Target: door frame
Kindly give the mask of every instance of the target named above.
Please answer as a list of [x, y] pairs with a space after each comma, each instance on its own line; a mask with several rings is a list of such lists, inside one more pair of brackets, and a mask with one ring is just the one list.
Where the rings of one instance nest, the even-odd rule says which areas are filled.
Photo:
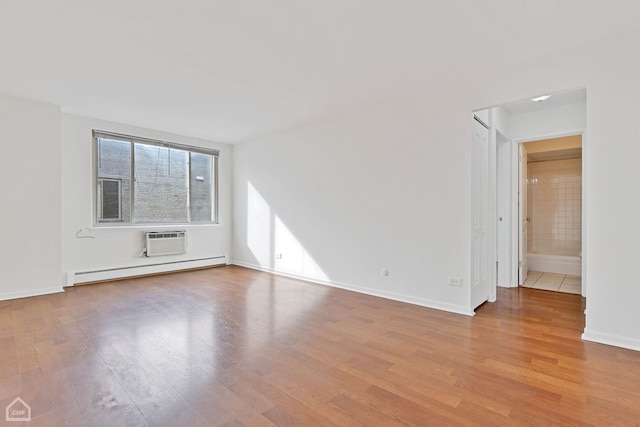
[[[511, 245], [512, 249], [511, 258], [511, 277], [515, 279], [515, 285], [512, 283], [513, 288], [518, 286], [518, 273], [519, 241], [520, 239], [518, 223], [518, 197], [519, 175], [518, 171], [519, 149], [519, 144], [533, 141], [572, 136], [579, 135], [582, 137], [582, 201], [581, 205], [582, 227], [581, 235], [582, 257], [581, 270], [582, 296], [586, 298], [586, 288], [587, 284], [586, 275], [586, 252], [585, 248], [586, 238], [586, 228], [587, 218], [586, 199], [585, 160], [588, 154], [585, 129], [582, 128], [546, 134], [541, 134], [518, 138], [512, 140], [512, 146], [511, 203]], [[493, 221], [497, 222], [497, 218], [493, 218]]]
[[499, 130], [495, 129], [496, 141], [496, 214], [497, 218], [496, 237], [496, 256], [497, 268], [496, 285], [500, 287], [512, 287], [513, 280], [511, 276], [511, 257], [512, 253], [511, 240], [512, 231], [511, 216], [511, 200], [512, 142]]
[[517, 147], [518, 151], [517, 156], [517, 165], [518, 169], [517, 178], [517, 218], [518, 224], [517, 235], [518, 239], [517, 252], [517, 286], [523, 285], [527, 279], [528, 271], [528, 229], [529, 225], [528, 214], [528, 190], [527, 186], [528, 176], [528, 168], [527, 149], [521, 142]]

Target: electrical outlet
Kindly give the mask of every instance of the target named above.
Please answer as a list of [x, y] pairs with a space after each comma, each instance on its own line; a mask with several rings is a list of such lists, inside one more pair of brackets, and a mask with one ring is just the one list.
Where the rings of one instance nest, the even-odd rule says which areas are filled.
[[282, 253], [278, 253], [277, 255], [276, 253], [276, 259], [282, 259], [283, 256]]
[[462, 286], [462, 279], [457, 277], [450, 277], [449, 276], [448, 281], [449, 286], [453, 286], [460, 287]]

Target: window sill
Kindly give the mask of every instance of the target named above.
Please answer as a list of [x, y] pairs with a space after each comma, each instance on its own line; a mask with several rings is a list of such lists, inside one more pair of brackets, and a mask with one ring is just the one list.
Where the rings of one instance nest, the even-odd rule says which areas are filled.
[[89, 230], [129, 230], [136, 231], [145, 230], [143, 231], [152, 230], [172, 230], [185, 229], [210, 228], [221, 228], [225, 225], [218, 223], [202, 223], [198, 224], [148, 224], [120, 225], [121, 224], [113, 225], [107, 224], [93, 225], [87, 228]]

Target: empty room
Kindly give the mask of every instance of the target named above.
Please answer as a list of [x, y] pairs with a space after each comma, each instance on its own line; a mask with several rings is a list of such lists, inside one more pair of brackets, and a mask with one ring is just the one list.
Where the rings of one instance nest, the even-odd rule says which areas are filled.
[[630, 271], [640, 258], [640, 232], [631, 226], [640, 208], [640, 147], [635, 121], [640, 114], [640, 3], [621, 0], [488, 1], [212, 1], [154, 2], [143, 0], [102, 2], [1, 0], [0, 5], [0, 143], [3, 149], [0, 257], [0, 426], [488, 426], [640, 426], [640, 282]]

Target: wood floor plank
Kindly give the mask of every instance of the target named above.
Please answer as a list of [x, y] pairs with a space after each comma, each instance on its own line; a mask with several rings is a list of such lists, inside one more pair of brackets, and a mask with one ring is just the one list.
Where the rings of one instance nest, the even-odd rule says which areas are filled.
[[277, 406], [267, 411], [265, 411], [263, 415], [268, 419], [275, 425], [285, 427], [295, 427], [304, 425], [303, 422], [296, 417], [292, 414], [285, 408]]
[[498, 289], [497, 302], [484, 304], [472, 318], [232, 266], [223, 267], [67, 288], [65, 293], [0, 302], [0, 411], [19, 395], [32, 407], [32, 426], [119, 425], [146, 426], [422, 426], [426, 425], [505, 426], [571, 425], [584, 426], [640, 426], [640, 353], [583, 341], [585, 300], [580, 296], [526, 288]]
[[398, 418], [388, 415], [358, 398], [351, 395], [339, 394], [330, 400], [330, 403], [344, 412], [352, 415], [354, 419], [350, 424], [357, 425], [359, 423], [364, 426], [369, 426], [382, 425], [390, 427], [397, 426], [406, 426], [410, 424]]
[[[6, 378], [9, 378], [19, 374], [20, 370], [20, 361], [18, 358], [16, 340], [14, 336], [8, 336], [10, 337], [0, 338], [0, 381]], [[29, 363], [33, 363], [30, 359]], [[31, 357], [35, 357], [32, 354]]]

